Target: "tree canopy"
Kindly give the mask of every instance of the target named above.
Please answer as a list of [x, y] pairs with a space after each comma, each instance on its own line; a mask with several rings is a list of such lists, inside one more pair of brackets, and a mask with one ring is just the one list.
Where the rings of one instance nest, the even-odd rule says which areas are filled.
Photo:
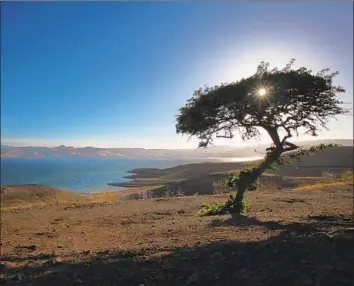
[[[274, 146], [270, 147], [263, 161], [253, 168], [246, 168], [238, 173], [230, 175], [229, 186], [237, 186], [237, 195], [223, 205], [223, 209], [231, 209], [236, 212], [242, 212], [244, 207], [243, 196], [245, 191], [256, 188], [256, 182], [265, 170], [272, 167], [274, 163], [279, 164], [283, 162], [281, 156], [284, 152], [296, 150], [300, 147], [288, 141], [294, 134], [298, 135], [300, 130], [315, 137], [323, 128], [327, 129], [328, 119], [350, 112], [343, 107], [343, 103], [337, 96], [346, 91], [340, 86], [336, 86], [332, 80], [339, 72], [331, 72], [328, 68], [322, 70], [315, 74], [305, 67], [294, 69], [293, 65], [295, 60], [293, 59], [282, 69], [275, 68], [269, 71], [269, 63], [261, 62], [255, 74], [251, 76], [232, 83], [224, 83], [211, 87], [205, 86], [195, 91], [184, 107], [180, 108], [176, 126], [177, 133], [186, 134], [190, 136], [196, 136], [199, 140], [199, 147], [207, 147], [215, 137], [233, 138], [237, 130], [243, 140], [254, 138], [260, 135], [259, 129], [267, 131], [273, 142]], [[297, 154], [291, 154], [295, 157], [307, 154], [304, 150], [298, 150]], [[310, 148], [311, 153], [317, 149], [324, 149], [325, 145]]]
[[[342, 106], [342, 102], [337, 96], [346, 90], [333, 84], [333, 79], [339, 72], [331, 72], [328, 68], [322, 70], [315, 74], [310, 70], [304, 67], [293, 70], [294, 58], [282, 69], [275, 68], [269, 71], [269, 63], [261, 62], [255, 74], [251, 76], [232, 83], [224, 83], [210, 87], [206, 86], [195, 91], [184, 107], [180, 108], [176, 128], [177, 133], [195, 136], [200, 140], [199, 147], [205, 147], [212, 143], [214, 135], [218, 137], [233, 138], [235, 131], [239, 132], [242, 139], [250, 139], [259, 135], [259, 128], [266, 129], [275, 145], [282, 145], [289, 138], [298, 133], [302, 129], [304, 133], [316, 136], [321, 129], [326, 128], [329, 118], [348, 112]], [[284, 132], [284, 137], [279, 139], [279, 132]]]

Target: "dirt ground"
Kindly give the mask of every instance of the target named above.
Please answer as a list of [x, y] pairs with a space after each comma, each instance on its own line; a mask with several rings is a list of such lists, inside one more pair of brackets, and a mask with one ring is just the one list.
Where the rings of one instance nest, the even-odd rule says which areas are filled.
[[179, 285], [354, 285], [354, 226], [352, 218], [353, 210], [353, 189], [305, 191], [259, 191], [249, 192], [246, 199], [252, 203], [252, 209], [248, 217], [226, 215], [222, 216], [198, 217], [194, 215], [202, 203], [220, 202], [226, 200], [226, 195], [214, 196], [198, 196], [137, 201], [124, 201], [114, 204], [59, 205], [36, 208], [2, 211], [1, 246], [1, 284], [12, 285], [114, 285], [130, 286]]

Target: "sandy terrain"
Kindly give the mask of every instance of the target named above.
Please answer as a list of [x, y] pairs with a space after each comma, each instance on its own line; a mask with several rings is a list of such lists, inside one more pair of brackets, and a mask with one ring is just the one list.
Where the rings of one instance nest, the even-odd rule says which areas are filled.
[[248, 217], [226, 215], [211, 217], [198, 217], [194, 215], [202, 203], [220, 202], [226, 200], [226, 195], [216, 196], [201, 196], [121, 202], [112, 204], [64, 204], [2, 211], [1, 266], [3, 275], [1, 282], [12, 285], [171, 285], [354, 285], [354, 226], [351, 217], [353, 213], [353, 188], [304, 191], [256, 191], [247, 193], [247, 198], [253, 205]]

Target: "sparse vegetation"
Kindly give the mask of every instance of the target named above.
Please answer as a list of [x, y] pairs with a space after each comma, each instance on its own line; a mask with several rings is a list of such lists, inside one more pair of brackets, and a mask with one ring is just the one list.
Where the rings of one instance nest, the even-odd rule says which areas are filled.
[[197, 211], [196, 215], [199, 216], [208, 216], [225, 214], [234, 213], [239, 213], [243, 215], [247, 215], [251, 209], [251, 205], [249, 201], [243, 200], [240, 206], [238, 206], [228, 205], [228, 202], [223, 202], [215, 204], [210, 204], [206, 203], [202, 204], [201, 208]]
[[321, 189], [321, 190], [325, 189], [329, 189], [335, 187], [347, 186], [347, 183], [341, 182], [324, 182], [322, 183], [318, 183], [311, 185], [307, 185], [301, 186], [294, 188], [294, 190], [301, 191], [308, 191], [317, 190]]
[[196, 215], [199, 216], [216, 215], [221, 214], [225, 214], [225, 207], [226, 203], [225, 202], [221, 202], [221, 203], [212, 204], [208, 204], [206, 203], [202, 204], [199, 210], [197, 211]]
[[[337, 189], [332, 188], [324, 192], [320, 190], [308, 192], [289, 190], [285, 191], [269, 190], [248, 192], [246, 200], [253, 203], [247, 216], [228, 214], [218, 217], [194, 215], [203, 203], [207, 206], [224, 206], [228, 193], [215, 196], [187, 196], [176, 198], [163, 198], [143, 200], [121, 201], [118, 208], [116, 204], [83, 204], [71, 205], [59, 204], [47, 205], [41, 209], [31, 208], [2, 213], [1, 277], [10, 285], [68, 285], [68, 279], [77, 285], [108, 285], [116, 283], [129, 286], [148, 285], [227, 285], [241, 283], [252, 285], [281, 285], [292, 272], [293, 285], [300, 285], [315, 272], [317, 281], [329, 280], [334, 285], [342, 285], [354, 278], [351, 267], [354, 261], [352, 221], [349, 217], [352, 213], [352, 191], [342, 187]], [[207, 207], [214, 210], [219, 208]]]
[[309, 185], [300, 186], [295, 188], [295, 190], [300, 191], [309, 191], [322, 189], [327, 189], [339, 187], [348, 187], [353, 186], [354, 181], [353, 180], [353, 170], [348, 170], [340, 174], [339, 173], [339, 178], [334, 174], [330, 172], [325, 172], [321, 182]]
[[340, 179], [344, 182], [348, 182], [348, 183], [352, 184], [354, 183], [353, 170], [353, 169], [349, 170], [348, 170], [344, 172], [340, 175]]

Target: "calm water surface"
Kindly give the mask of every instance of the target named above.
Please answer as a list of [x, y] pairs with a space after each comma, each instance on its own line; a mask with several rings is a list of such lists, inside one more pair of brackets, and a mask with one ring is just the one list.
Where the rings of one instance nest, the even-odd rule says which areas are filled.
[[196, 162], [219, 161], [216, 159], [169, 159], [113, 158], [1, 158], [1, 185], [36, 184], [47, 185], [76, 192], [90, 192], [111, 189], [115, 188], [106, 184], [109, 182], [120, 182], [124, 181], [123, 177], [129, 174], [125, 172], [137, 168], [167, 168], [183, 164]]

